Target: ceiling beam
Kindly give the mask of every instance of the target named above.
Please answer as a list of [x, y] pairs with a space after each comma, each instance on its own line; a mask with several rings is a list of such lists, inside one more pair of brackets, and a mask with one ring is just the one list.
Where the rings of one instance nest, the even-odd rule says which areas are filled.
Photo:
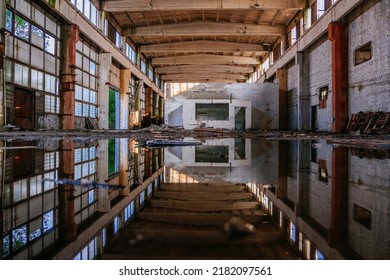
[[199, 54], [197, 55], [178, 56], [168, 57], [164, 57], [152, 58], [152, 65], [181, 65], [185, 64], [198, 65], [208, 65], [212, 64], [217, 65], [223, 64], [224, 65], [228, 64], [255, 65], [259, 64], [258, 59], [251, 57], [230, 56], [216, 55]]
[[184, 65], [180, 66], [171, 66], [159, 67], [155, 67], [155, 72], [158, 74], [175, 74], [193, 72], [225, 73], [235, 73], [248, 74], [253, 72], [253, 71], [252, 67], [237, 66], [229, 65]]
[[214, 73], [189, 73], [187, 74], [172, 74], [162, 75], [161, 78], [162, 80], [167, 81], [179, 79], [210, 79], [208, 80], [215, 79], [238, 80], [243, 80], [247, 78], [243, 75], [239, 74], [234, 74]]
[[128, 36], [146, 36], [144, 37], [153, 36], [198, 36], [251, 36], [274, 35], [281, 35], [286, 32], [286, 28], [283, 26], [276, 26], [262, 25], [246, 24], [226, 22], [208, 22], [200, 21], [202, 22], [197, 22], [161, 25], [143, 26], [132, 28], [123, 28], [123, 35]]
[[156, 44], [144, 45], [140, 46], [140, 52], [145, 53], [158, 53], [162, 52], [165, 53], [188, 52], [265, 52], [271, 49], [267, 46], [260, 45], [258, 44], [251, 44], [231, 42], [219, 41], [202, 41], [193, 41], [172, 43]]
[[244, 82], [244, 80], [238, 80], [220, 79], [210, 79], [194, 78], [192, 79], [188, 78], [185, 79], [178, 79], [166, 81], [164, 82], [177, 83], [231, 83]]
[[110, 0], [102, 1], [102, 7], [105, 12], [121, 12], [126, 11], [130, 12], [145, 11], [189, 11], [196, 10], [194, 11], [203, 10], [238, 10], [242, 9], [246, 10], [251, 9], [295, 9], [297, 10], [303, 8], [305, 0], [243, 0], [238, 1], [236, 0], [191, 0], [193, 1], [185, 0]]

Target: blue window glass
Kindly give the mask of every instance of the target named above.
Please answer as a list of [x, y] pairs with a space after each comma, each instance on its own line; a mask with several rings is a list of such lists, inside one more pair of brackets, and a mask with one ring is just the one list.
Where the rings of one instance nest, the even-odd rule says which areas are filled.
[[9, 235], [7, 235], [3, 237], [3, 256], [5, 257], [9, 255], [10, 253], [10, 239]]
[[12, 17], [13, 13], [10, 10], [6, 9], [6, 15], [5, 28], [7, 31], [12, 32]]
[[26, 245], [27, 243], [27, 225], [23, 225], [25, 226], [22, 226], [13, 230], [12, 233], [12, 248], [14, 251]]
[[43, 215], [43, 232], [46, 232], [52, 229], [54, 225], [54, 211], [52, 210]]

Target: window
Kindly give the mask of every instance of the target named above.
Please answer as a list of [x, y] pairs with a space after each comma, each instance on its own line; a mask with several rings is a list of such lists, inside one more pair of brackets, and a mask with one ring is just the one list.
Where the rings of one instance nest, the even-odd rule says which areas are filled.
[[321, 159], [317, 162], [319, 163], [318, 174], [318, 179], [323, 182], [327, 183], [328, 181], [328, 175], [326, 165], [326, 160], [323, 160]]
[[20, 227], [13, 230], [12, 233], [12, 250], [14, 251], [26, 245], [27, 243], [27, 225], [24, 225]]
[[43, 215], [43, 232], [46, 232], [52, 229], [54, 225], [54, 211], [52, 210]]
[[15, 15], [14, 28], [14, 33], [16, 37], [23, 39], [28, 41], [30, 36], [30, 23], [21, 17], [17, 15]]
[[10, 10], [6, 9], [6, 15], [5, 28], [7, 31], [12, 32], [13, 13]]
[[137, 53], [133, 47], [131, 47], [127, 42], [126, 45], [126, 54], [129, 59], [135, 64], [137, 65]]
[[228, 146], [209, 146], [205, 145], [205, 146], [201, 145], [203, 146], [196, 146], [195, 149], [195, 162], [219, 163], [228, 163], [229, 161], [229, 150]]
[[356, 204], [353, 204], [353, 217], [355, 221], [356, 221], [368, 229], [371, 230], [371, 223], [372, 219], [371, 215], [371, 211], [360, 206]]
[[142, 59], [140, 61], [140, 67], [141, 71], [145, 74], [147, 74], [147, 66], [146, 62]]
[[201, 121], [224, 120], [228, 120], [229, 118], [229, 104], [225, 103], [227, 104], [196, 104], [195, 107], [196, 120]]
[[362, 46], [355, 50], [355, 65], [358, 65], [367, 61], [371, 59], [372, 55], [372, 51], [371, 42], [368, 43]]
[[325, 12], [325, 0], [317, 0], [317, 18], [321, 17]]
[[296, 42], [297, 38], [297, 27], [295, 26], [291, 31], [291, 45], [292, 45]]
[[110, 177], [118, 174], [119, 170], [119, 139], [109, 139], [108, 142], [108, 176]]
[[316, 250], [316, 260], [324, 260], [325, 259], [323, 253], [318, 250]]
[[296, 228], [295, 224], [291, 223], [290, 224], [290, 240], [294, 242], [295, 244], [296, 238]]
[[319, 89], [319, 109], [323, 109], [327, 107], [327, 102], [329, 90], [328, 86], [324, 86]]

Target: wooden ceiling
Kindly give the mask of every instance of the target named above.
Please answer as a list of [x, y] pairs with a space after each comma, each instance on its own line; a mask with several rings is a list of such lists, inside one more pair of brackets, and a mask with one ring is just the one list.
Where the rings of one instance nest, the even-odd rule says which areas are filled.
[[107, 0], [102, 2], [103, 10], [109, 13], [121, 28], [123, 35], [130, 36], [139, 49], [151, 62], [157, 73], [161, 75], [161, 79], [168, 82], [243, 82], [271, 47], [286, 31], [286, 27], [294, 17], [298, 11], [304, 7], [305, 0]]

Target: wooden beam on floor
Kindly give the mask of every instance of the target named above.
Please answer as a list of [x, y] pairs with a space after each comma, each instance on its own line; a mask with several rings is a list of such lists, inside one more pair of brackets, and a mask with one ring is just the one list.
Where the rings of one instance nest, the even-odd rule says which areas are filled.
[[260, 206], [258, 202], [229, 202], [231, 203], [223, 202], [196, 201], [171, 201], [155, 200], [150, 201], [151, 207], [156, 207], [170, 209], [184, 210], [198, 212], [223, 211], [246, 210], [256, 209]]

